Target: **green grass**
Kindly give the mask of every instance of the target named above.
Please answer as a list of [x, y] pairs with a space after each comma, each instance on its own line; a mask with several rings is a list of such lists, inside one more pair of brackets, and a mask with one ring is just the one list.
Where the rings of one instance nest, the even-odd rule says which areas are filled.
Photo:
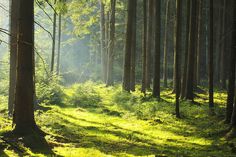
[[[194, 104], [187, 101], [181, 101], [181, 119], [176, 119], [174, 113], [174, 96], [170, 90], [162, 90], [162, 100], [158, 102], [156, 99], [151, 97], [150, 92], [145, 96], [141, 93], [137, 91], [130, 94], [122, 91], [119, 85], [108, 88], [101, 84], [96, 84], [90, 82], [63, 89], [64, 95], [63, 102], [61, 107], [54, 105], [44, 105], [44, 110], [39, 110], [35, 112], [37, 123], [45, 132], [50, 133], [44, 139], [33, 135], [21, 138], [12, 137], [5, 138], [8, 142], [0, 141], [0, 156], [35, 156], [49, 156], [84, 157], [127, 156], [164, 156], [169, 157], [173, 156], [186, 157], [192, 156], [197, 157], [225, 157], [236, 156], [234, 146], [236, 141], [226, 141], [224, 137], [228, 125], [223, 124], [226, 93], [218, 91], [215, 95], [216, 104], [215, 115], [209, 115], [207, 103], [207, 93], [198, 94]], [[7, 118], [5, 106], [6, 102], [4, 97], [0, 97], [2, 103], [0, 120], [1, 134], [11, 130], [11, 120]], [[9, 144], [14, 142], [15, 147]], [[42, 145], [37, 145], [38, 141]]]

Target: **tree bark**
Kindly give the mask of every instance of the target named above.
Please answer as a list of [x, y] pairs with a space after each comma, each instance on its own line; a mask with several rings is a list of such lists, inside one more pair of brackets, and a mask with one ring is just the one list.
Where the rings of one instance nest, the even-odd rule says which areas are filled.
[[155, 38], [155, 46], [154, 63], [154, 72], [153, 89], [153, 96], [159, 99], [160, 99], [160, 59], [161, 61], [160, 54], [161, 46], [160, 42], [161, 36], [161, 0], [157, 0], [154, 2], [155, 6], [155, 15], [156, 21]]
[[[56, 25], [57, 15], [55, 11], [54, 10], [53, 21], [53, 34], [52, 45], [52, 49], [51, 64], [51, 73], [53, 73], [54, 69], [55, 54], [55, 50], [56, 36]], [[54, 0], [54, 4], [56, 4], [56, 0]]]
[[33, 79], [34, 59], [34, 1], [30, 0], [19, 0], [19, 5], [20, 9], [19, 10], [18, 23], [18, 27], [17, 56], [17, 70], [15, 100], [14, 113], [13, 118], [13, 122], [15, 125], [14, 132], [21, 134], [31, 132], [36, 129], [37, 131], [37, 126], [35, 122], [34, 115], [34, 102], [33, 98], [34, 92], [34, 83]]
[[136, 79], [135, 75], [136, 67], [136, 33], [137, 29], [136, 31], [137, 15], [137, 1], [134, 1], [133, 4], [134, 10], [133, 17], [132, 28], [133, 26], [132, 31], [132, 41], [131, 56], [131, 67], [130, 82], [130, 87], [131, 91], [135, 91], [135, 87]]
[[115, 16], [116, 4], [116, 0], [111, 0], [111, 12], [110, 25], [110, 29], [109, 33], [110, 39], [108, 45], [109, 50], [108, 57], [108, 65], [107, 78], [106, 85], [108, 86], [112, 86], [114, 83], [113, 76], [113, 72], [114, 56], [114, 52], [115, 36]]
[[196, 85], [200, 85], [201, 79], [200, 72], [200, 68], [201, 64], [200, 66], [201, 52], [202, 54], [201, 49], [201, 38], [202, 40], [201, 36], [204, 35], [200, 32], [202, 32], [201, 28], [202, 30], [202, 9], [203, 5], [202, 4], [202, 0], [199, 0], [198, 9], [198, 29], [197, 33], [198, 31], [197, 36], [197, 53], [196, 57], [197, 55], [196, 63], [197, 61], [196, 66]]
[[[233, 28], [232, 37], [232, 45], [231, 58], [231, 62], [229, 79], [228, 96], [227, 102], [227, 106], [226, 123], [231, 114], [232, 114], [231, 125], [235, 132], [235, 128], [236, 130], [236, 106], [232, 104], [235, 102], [236, 102], [235, 98], [234, 100], [235, 94], [235, 75], [236, 57], [236, 1], [233, 1], [233, 23], [232, 30]], [[232, 112], [232, 107], [233, 109], [233, 113], [230, 112]], [[234, 135], [235, 133], [234, 131]]]
[[57, 62], [57, 75], [59, 75], [60, 71], [60, 63], [61, 49], [61, 13], [59, 13], [58, 26], [58, 47]]
[[134, 16], [136, 8], [134, 5], [136, 4], [135, 0], [129, 0], [128, 3], [128, 17], [127, 24], [126, 41], [125, 50], [124, 67], [123, 84], [123, 89], [126, 91], [130, 92], [131, 88], [131, 65], [132, 59], [131, 59], [134, 48], [134, 31], [136, 31], [132, 28], [134, 28]]
[[187, 14], [186, 21], [186, 34], [185, 47], [184, 62], [184, 67], [182, 75], [182, 79], [181, 92], [181, 98], [183, 99], [185, 97], [186, 89], [187, 72], [188, 61], [189, 45], [190, 28], [191, 16], [190, 17], [191, 12], [191, 4], [190, 0], [188, 0], [187, 3], [187, 12], [186, 16]]
[[152, 88], [150, 87], [151, 85], [151, 60], [152, 62], [151, 58], [152, 42], [153, 30], [152, 32], [153, 24], [153, 0], [149, 0], [148, 3], [148, 18], [147, 35], [147, 42], [146, 59], [146, 88], [148, 89]]
[[214, 77], [213, 73], [214, 69], [213, 60], [213, 39], [214, 41], [213, 36], [213, 0], [210, 0], [210, 26], [209, 31], [210, 31], [209, 35], [210, 33], [209, 40], [209, 58], [208, 56], [209, 61], [208, 62], [209, 66], [208, 70], [209, 68], [208, 76], [209, 74], [209, 107], [212, 108], [214, 107], [214, 98], [212, 97], [214, 97], [213, 93], [214, 95], [213, 87], [214, 89], [213, 84], [214, 86], [213, 82], [214, 80], [213, 75]]
[[233, 1], [233, 12], [232, 31], [232, 35], [230, 57], [229, 77], [228, 88], [227, 106], [226, 107], [226, 118], [225, 122], [228, 123], [232, 122], [231, 121], [231, 117], [233, 112], [234, 112], [233, 120], [234, 118], [234, 124], [233, 124], [235, 127], [236, 119], [235, 121], [236, 115], [236, 109], [233, 104], [234, 103], [235, 89], [235, 82], [236, 58], [236, 9], [236, 1]]
[[17, 50], [17, 34], [18, 26], [17, 22], [19, 11], [19, 1], [17, 0], [11, 0], [10, 3], [11, 12], [10, 17], [10, 35], [11, 33], [10, 40], [10, 72], [9, 81], [10, 79], [9, 85], [9, 89], [8, 106], [8, 115], [11, 116], [12, 116], [13, 112], [13, 108], [14, 104], [15, 96], [16, 78], [16, 68]]
[[226, 63], [226, 57], [227, 55], [225, 51], [225, 46], [226, 46], [225, 42], [226, 26], [226, 2], [227, 4], [226, 0], [223, 0], [223, 12], [222, 27], [223, 27], [222, 30], [221, 41], [222, 45], [221, 52], [221, 61], [220, 65], [221, 65], [220, 71], [221, 77], [221, 87], [222, 89], [226, 89], [226, 81], [227, 77], [226, 68], [227, 64]]
[[165, 21], [165, 30], [164, 45], [164, 52], [163, 67], [163, 73], [164, 87], [167, 87], [168, 85], [168, 80], [167, 76], [168, 78], [167, 69], [167, 45], [168, 37], [167, 39], [168, 28], [167, 30], [168, 26], [169, 10], [169, 5], [170, 1], [168, 0], [167, 0], [166, 5]]
[[190, 49], [188, 55], [188, 62], [186, 86], [185, 98], [193, 101], [194, 97], [193, 87], [194, 81], [194, 71], [195, 67], [193, 63], [194, 63], [195, 56], [196, 50], [196, 31], [197, 33], [196, 28], [197, 14], [197, 10], [196, 5], [197, 7], [197, 2], [196, 0], [192, 0], [191, 9], [192, 7], [191, 15], [191, 19], [190, 36], [190, 43], [189, 47]]
[[142, 52], [143, 53], [142, 56], [142, 90], [141, 88], [142, 93], [145, 93], [146, 91], [146, 65], [147, 49], [147, 1], [145, 0], [143, 0], [143, 37]]
[[180, 65], [179, 60], [181, 51], [182, 37], [182, 0], [178, 0], [176, 1], [177, 13], [176, 20], [175, 37], [175, 51], [174, 55], [175, 63], [175, 90], [176, 96], [175, 94], [176, 106], [176, 117], [179, 118], [180, 118], [179, 103], [179, 99], [180, 87], [179, 89], [180, 82], [179, 84], [180, 76], [179, 78], [180, 70]]
[[101, 62], [102, 68], [101, 66], [102, 70], [102, 78], [105, 83], [106, 81], [106, 77], [107, 71], [106, 73], [107, 61], [107, 57], [105, 45], [106, 45], [105, 38], [106, 35], [105, 31], [106, 33], [105, 20], [105, 16], [104, 5], [103, 0], [98, 1], [100, 2], [100, 37], [101, 53]]

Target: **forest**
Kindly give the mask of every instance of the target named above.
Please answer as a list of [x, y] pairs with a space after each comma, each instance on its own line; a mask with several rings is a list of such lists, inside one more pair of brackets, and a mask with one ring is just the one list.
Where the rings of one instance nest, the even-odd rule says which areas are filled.
[[236, 157], [236, 0], [186, 0], [0, 0], [0, 157], [132, 157], [137, 156], [158, 157]]

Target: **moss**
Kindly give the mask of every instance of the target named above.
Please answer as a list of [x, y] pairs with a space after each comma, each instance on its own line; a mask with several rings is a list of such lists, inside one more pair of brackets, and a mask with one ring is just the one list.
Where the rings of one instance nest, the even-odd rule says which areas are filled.
[[[218, 91], [215, 93], [216, 105], [215, 111], [216, 115], [210, 117], [208, 113], [207, 94], [202, 93], [196, 98], [197, 105], [187, 101], [182, 101], [180, 106], [182, 119], [176, 119], [174, 113], [174, 96], [170, 90], [163, 90], [161, 94], [162, 100], [158, 101], [149, 93], [145, 96], [138, 91], [130, 93], [122, 92], [120, 84], [114, 87], [106, 87], [102, 84], [97, 84], [90, 82], [83, 85], [80, 84], [70, 87], [64, 89], [64, 95], [63, 99], [65, 106], [59, 107], [55, 105], [42, 112], [37, 111], [36, 116], [36, 120], [39, 126], [48, 134], [45, 138], [45, 145], [49, 147], [55, 155], [70, 157], [102, 156], [167, 156], [191, 156], [195, 157], [212, 156], [221, 157], [236, 156], [234, 153], [234, 146], [236, 141], [232, 140], [230, 143], [223, 138], [224, 132], [228, 125], [222, 123], [224, 111], [226, 96], [225, 92]], [[33, 138], [24, 138], [24, 140], [16, 140], [14, 143], [25, 150], [31, 156], [48, 156], [44, 151], [35, 151], [30, 145], [35, 146], [36, 140]], [[6, 118], [0, 118], [0, 125], [3, 130], [10, 130], [11, 120]], [[12, 147], [5, 147], [2, 153], [10, 156], [19, 155]], [[77, 106], [70, 103], [80, 101], [80, 105]], [[6, 115], [3, 108], [2, 116]], [[90, 100], [90, 96], [96, 98]], [[96, 106], [88, 106], [93, 103]]]

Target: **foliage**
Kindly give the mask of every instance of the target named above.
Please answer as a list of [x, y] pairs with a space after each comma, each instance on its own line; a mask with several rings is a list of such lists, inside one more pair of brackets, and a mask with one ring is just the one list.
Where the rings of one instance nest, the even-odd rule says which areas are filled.
[[47, 71], [45, 71], [45, 67], [43, 67], [47, 65], [38, 64], [36, 71], [36, 78], [35, 82], [37, 99], [38, 103], [53, 104], [62, 105], [63, 101], [64, 94], [63, 91], [63, 87], [59, 84], [60, 82], [60, 77], [54, 74], [49, 75]]
[[95, 84], [91, 82], [87, 82], [83, 84], [76, 84], [69, 88], [65, 89], [65, 92], [67, 96], [66, 99], [66, 104], [70, 104], [74, 106], [81, 107], [89, 108], [90, 107], [95, 107], [100, 104], [101, 98], [99, 94], [96, 90], [96, 88], [94, 88]]
[[[120, 85], [113, 87], [106, 87], [102, 84], [98, 84], [90, 82], [82, 84], [78, 84], [62, 89], [65, 95], [63, 101], [71, 102], [71, 104], [66, 103], [67, 106], [60, 107], [56, 106], [50, 106], [50, 109], [43, 105], [44, 110], [35, 112], [37, 122], [42, 129], [48, 133], [45, 139], [50, 146], [37, 152], [28, 145], [33, 145], [34, 141], [38, 139], [33, 136], [27, 137], [23, 140], [16, 140], [16, 146], [23, 150], [27, 156], [40, 156], [59, 155], [67, 157], [88, 156], [158, 156], [191, 156], [195, 157], [210, 156], [222, 157], [235, 156], [235, 147], [236, 141], [226, 141], [222, 136], [228, 125], [222, 123], [223, 115], [222, 107], [225, 107], [226, 94], [221, 92], [217, 91], [215, 95], [216, 104], [216, 116], [208, 116], [208, 106], [206, 100], [206, 93], [200, 94], [196, 100], [196, 104], [186, 101], [181, 102], [181, 119], [176, 119], [174, 112], [174, 96], [170, 90], [163, 90], [161, 94], [163, 99], [159, 102], [148, 93], [146, 96], [139, 92], [127, 93], [122, 91]], [[7, 119], [0, 119], [0, 126], [4, 132], [11, 129], [11, 121]], [[13, 156], [18, 156], [16, 151], [12, 147], [3, 146], [3, 153]], [[6, 117], [6, 113], [0, 111], [3, 115], [0, 117]], [[0, 107], [1, 111], [4, 107]]]

